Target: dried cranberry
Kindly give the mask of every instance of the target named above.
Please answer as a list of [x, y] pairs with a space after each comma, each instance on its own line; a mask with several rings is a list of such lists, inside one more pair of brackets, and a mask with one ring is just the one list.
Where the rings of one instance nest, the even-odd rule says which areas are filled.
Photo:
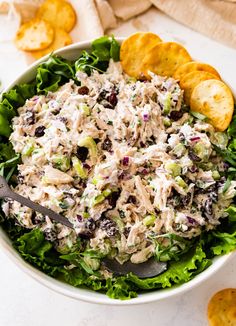
[[129, 164], [129, 157], [127, 156], [125, 156], [122, 161], [122, 163], [124, 166], [128, 166]]
[[89, 88], [87, 86], [83, 86], [78, 89], [78, 94], [83, 95], [87, 95], [89, 92]]
[[175, 110], [173, 111], [171, 111], [170, 114], [170, 118], [175, 121], [179, 120], [183, 115], [183, 111], [179, 111]]
[[83, 163], [83, 167], [88, 170], [91, 170], [91, 166], [86, 163]]
[[81, 231], [79, 234], [79, 236], [81, 239], [88, 240], [94, 237], [94, 232], [93, 232], [89, 230], [83, 230], [85, 231]]
[[112, 91], [110, 95], [107, 97], [107, 100], [111, 105], [113, 109], [117, 104], [118, 101], [116, 93], [113, 91]]
[[77, 215], [77, 220], [78, 222], [82, 222], [83, 221], [83, 217], [81, 215]]
[[109, 151], [111, 150], [112, 146], [112, 142], [107, 136], [102, 144], [101, 148], [104, 150]]
[[116, 203], [120, 195], [120, 191], [115, 191], [117, 192], [112, 192], [108, 198], [107, 197], [110, 206], [113, 208], [116, 207]]
[[35, 137], [40, 137], [44, 136], [45, 132], [45, 127], [44, 126], [40, 126], [36, 128], [35, 131]]
[[137, 204], [136, 203], [137, 201], [135, 196], [131, 195], [128, 197], [127, 203]]
[[88, 153], [89, 152], [87, 148], [86, 147], [82, 147], [78, 146], [77, 149], [77, 157], [83, 162], [87, 159]]

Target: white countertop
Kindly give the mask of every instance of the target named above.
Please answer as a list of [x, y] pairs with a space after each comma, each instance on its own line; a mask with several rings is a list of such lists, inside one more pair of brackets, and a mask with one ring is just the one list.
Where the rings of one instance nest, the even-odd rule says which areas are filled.
[[[120, 307], [102, 306], [76, 301], [55, 293], [39, 284], [21, 271], [0, 251], [0, 326], [122, 326], [127, 326], [131, 324], [137, 326], [148, 324], [150, 326], [207, 326], [206, 313], [207, 303], [212, 294], [220, 289], [228, 287], [236, 287], [236, 255], [220, 270], [211, 278], [197, 288], [182, 295], [164, 301], [138, 306]], [[125, 36], [140, 29], [153, 31], [159, 34], [164, 40], [172, 40], [184, 44], [194, 58], [211, 64], [217, 68], [225, 80], [229, 83], [236, 93], [236, 76], [234, 72], [236, 64], [236, 51], [219, 44], [179, 24], [153, 9], [129, 22], [123, 23], [112, 32], [116, 35]], [[0, 78], [4, 86], [14, 80], [16, 76], [24, 70], [26, 66], [24, 55], [16, 51], [13, 45], [6, 41], [0, 42]], [[0, 16], [0, 27], [3, 22]]]

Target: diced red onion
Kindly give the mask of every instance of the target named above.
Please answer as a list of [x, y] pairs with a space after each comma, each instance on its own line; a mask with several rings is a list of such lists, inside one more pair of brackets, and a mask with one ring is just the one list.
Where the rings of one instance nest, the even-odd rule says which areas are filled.
[[148, 174], [148, 170], [144, 168], [145, 169], [143, 169], [139, 172], [144, 175], [147, 175]]
[[198, 170], [197, 166], [195, 165], [191, 165], [193, 166], [189, 167], [189, 171], [193, 173], [197, 172]]
[[196, 220], [189, 216], [187, 216], [187, 219], [190, 224], [194, 225], [198, 224]]
[[39, 98], [38, 96], [35, 96], [33, 100], [35, 102], [37, 102]]
[[143, 120], [144, 122], [148, 122], [149, 120], [149, 114], [145, 113], [143, 115]]
[[193, 142], [198, 141], [201, 139], [199, 136], [198, 136], [196, 136], [189, 139]]
[[77, 218], [78, 222], [82, 222], [83, 220], [82, 216], [81, 215], [77, 215]]

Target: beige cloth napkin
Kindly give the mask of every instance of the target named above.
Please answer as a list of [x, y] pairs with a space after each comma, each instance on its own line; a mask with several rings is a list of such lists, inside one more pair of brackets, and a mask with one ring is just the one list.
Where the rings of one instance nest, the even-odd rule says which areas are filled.
[[132, 0], [108, 0], [116, 16], [124, 20], [125, 20], [137, 15], [146, 10], [152, 5], [153, 5], [163, 12], [179, 22], [209, 37], [227, 45], [236, 48], [236, 0], [144, 0], [140, 1]]
[[[106, 32], [107, 30], [116, 26], [117, 18], [121, 20], [126, 20], [138, 15], [149, 9], [152, 5], [179, 22], [209, 37], [227, 45], [236, 48], [236, 0], [70, 0], [76, 11], [78, 20], [76, 25], [71, 34], [74, 42], [96, 38]], [[22, 22], [33, 16], [36, 9], [43, 0], [0, 0], [0, 14], [1, 12], [1, 4], [6, 3], [10, 4], [11, 19], [14, 15], [20, 25], [20, 16]], [[1, 27], [6, 30], [5, 24], [0, 27], [0, 38], [1, 36]], [[2, 5], [3, 10], [7, 11], [6, 5]]]

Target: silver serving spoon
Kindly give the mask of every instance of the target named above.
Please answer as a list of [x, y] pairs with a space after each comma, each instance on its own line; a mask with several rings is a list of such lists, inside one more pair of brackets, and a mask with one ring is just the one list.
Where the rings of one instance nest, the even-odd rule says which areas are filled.
[[118, 276], [125, 275], [129, 273], [133, 273], [134, 274], [140, 278], [147, 278], [156, 276], [162, 273], [167, 270], [167, 263], [165, 262], [159, 262], [153, 257], [151, 258], [145, 262], [138, 264], [131, 263], [130, 261], [126, 262], [122, 265], [114, 259], [110, 259], [104, 258], [102, 263], [106, 268], [109, 271], [113, 273]]
[[[108, 270], [116, 275], [125, 275], [131, 272], [141, 278], [153, 277], [163, 272], [167, 269], [167, 263], [163, 262], [158, 262], [153, 258], [151, 258], [147, 261], [143, 263], [139, 264], [134, 264], [130, 262], [127, 262], [121, 265], [116, 260], [104, 258], [102, 263]], [[46, 216], [57, 222], [62, 224], [70, 228], [73, 228], [73, 224], [67, 220], [64, 216], [58, 214], [51, 210], [33, 202], [27, 198], [20, 195], [11, 190], [5, 179], [0, 175], [0, 198], [10, 198]]]
[[0, 198], [10, 198], [22, 204], [23, 205], [28, 207], [46, 216], [47, 216], [53, 220], [66, 226], [70, 228], [73, 228], [73, 224], [70, 222], [63, 216], [59, 214], [58, 214], [51, 210], [33, 202], [27, 198], [20, 195], [12, 191], [6, 181], [1, 175], [0, 177]]

